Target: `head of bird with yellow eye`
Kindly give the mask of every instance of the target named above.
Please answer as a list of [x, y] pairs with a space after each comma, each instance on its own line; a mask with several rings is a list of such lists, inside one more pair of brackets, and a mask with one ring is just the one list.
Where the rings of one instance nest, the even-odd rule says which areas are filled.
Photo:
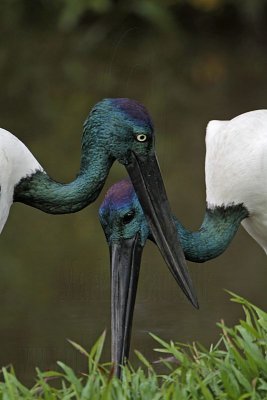
[[[127, 165], [133, 153], [139, 156], [148, 156], [154, 152], [154, 133], [153, 124], [149, 115], [145, 107], [135, 100], [124, 98], [116, 98], [114, 99], [105, 99], [95, 105], [84, 124], [84, 141], [90, 140], [104, 146], [109, 149], [110, 155], [121, 163]], [[90, 136], [85, 135], [90, 130]]]

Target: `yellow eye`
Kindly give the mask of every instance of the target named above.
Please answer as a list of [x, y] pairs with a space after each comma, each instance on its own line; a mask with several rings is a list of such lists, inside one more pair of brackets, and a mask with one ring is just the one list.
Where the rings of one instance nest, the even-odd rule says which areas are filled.
[[136, 136], [137, 141], [141, 142], [145, 142], [147, 139], [147, 135], [143, 134], [140, 134]]

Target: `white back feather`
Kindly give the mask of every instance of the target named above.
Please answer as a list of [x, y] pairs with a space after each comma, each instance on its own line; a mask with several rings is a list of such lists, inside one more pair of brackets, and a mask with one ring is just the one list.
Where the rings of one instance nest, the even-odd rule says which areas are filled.
[[206, 196], [208, 207], [212, 208], [215, 206], [238, 204], [243, 203], [250, 213], [250, 217], [243, 221], [243, 225], [248, 232], [267, 250], [267, 110], [258, 110], [242, 114], [229, 121], [212, 121], [207, 125], [206, 142], [206, 160], [205, 164], [206, 184]]
[[4, 226], [8, 216], [10, 207], [13, 201], [14, 187], [22, 178], [32, 174], [39, 170], [43, 170], [43, 169], [33, 155], [21, 141], [9, 132], [0, 128], [0, 185], [1, 189], [0, 196], [0, 234]]

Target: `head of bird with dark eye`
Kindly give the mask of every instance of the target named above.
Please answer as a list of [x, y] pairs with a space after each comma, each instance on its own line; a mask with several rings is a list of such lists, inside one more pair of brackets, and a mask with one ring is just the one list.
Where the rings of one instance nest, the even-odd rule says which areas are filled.
[[99, 212], [99, 218], [107, 240], [110, 246], [114, 243], [117, 243], [124, 240], [131, 239], [137, 236], [137, 239], [141, 246], [144, 246], [149, 234], [149, 229], [143, 212], [133, 187], [129, 179], [125, 179], [113, 185], [108, 191], [103, 202], [100, 207]]
[[112, 361], [115, 367], [115, 374], [120, 377], [120, 365], [128, 358], [130, 345], [131, 328], [136, 294], [142, 251], [146, 240], [148, 236], [148, 226], [145, 222], [145, 218], [131, 182], [126, 179], [112, 186], [107, 193], [99, 211], [99, 217], [109, 246], [110, 252], [111, 288], [111, 308], [112, 322], [111, 326], [112, 346]]
[[[119, 367], [129, 355], [131, 329], [133, 313], [142, 253], [145, 243], [148, 237], [152, 238], [147, 221], [136, 194], [133, 185], [129, 179], [124, 179], [111, 187], [107, 193], [103, 202], [99, 210], [99, 216], [110, 250], [111, 289], [112, 307], [112, 361], [114, 362], [116, 374], [119, 375], [120, 371]], [[171, 263], [168, 258], [164, 257], [173, 275], [184, 291], [185, 284], [190, 281], [187, 275], [181, 275], [181, 270]]]
[[[116, 98], [112, 99], [104, 99], [95, 105], [84, 124], [84, 140], [90, 140], [91, 135], [93, 140], [109, 149], [109, 155], [123, 164], [127, 165], [131, 159], [133, 152], [137, 155], [146, 157], [153, 153], [154, 149], [154, 138], [153, 125], [150, 117], [145, 107], [135, 100], [124, 98]], [[90, 135], [87, 137], [86, 132], [90, 131]]]

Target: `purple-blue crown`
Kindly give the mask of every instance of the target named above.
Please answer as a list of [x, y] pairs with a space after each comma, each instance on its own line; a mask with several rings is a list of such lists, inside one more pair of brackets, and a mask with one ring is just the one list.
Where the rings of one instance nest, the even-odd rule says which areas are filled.
[[106, 194], [103, 202], [100, 208], [100, 211], [103, 211], [108, 208], [111, 209], [115, 209], [123, 207], [132, 202], [134, 195], [135, 197], [135, 192], [132, 184], [130, 180], [128, 179], [124, 179], [115, 184], [110, 188]]
[[144, 106], [135, 100], [126, 98], [114, 98], [116, 99], [111, 99], [113, 105], [118, 109], [129, 116], [130, 118], [144, 123], [150, 127], [152, 130], [153, 128], [153, 124], [150, 117], [148, 112]]

